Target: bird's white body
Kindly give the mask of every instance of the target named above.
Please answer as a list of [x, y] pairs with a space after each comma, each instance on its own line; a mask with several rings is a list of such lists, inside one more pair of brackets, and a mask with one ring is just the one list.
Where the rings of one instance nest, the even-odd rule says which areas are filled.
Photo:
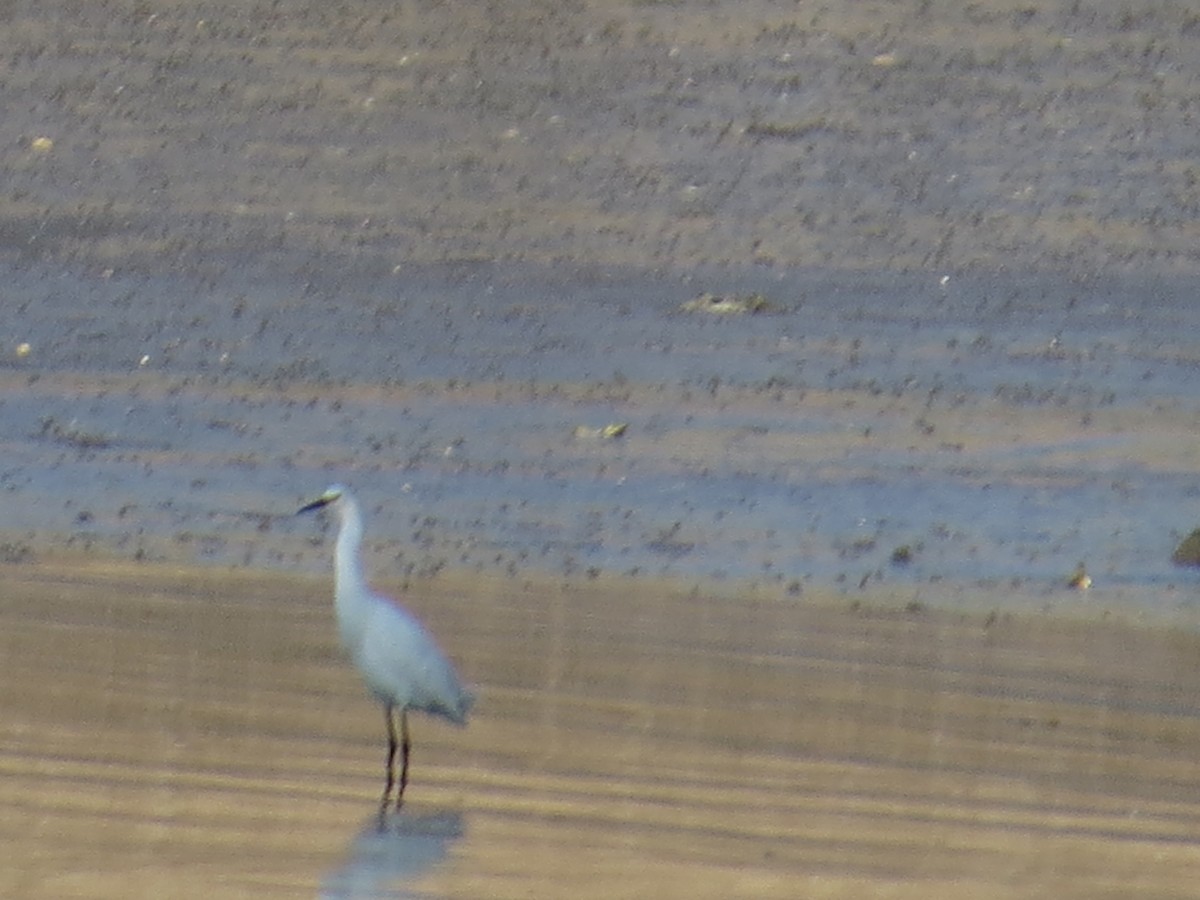
[[[301, 508], [300, 513], [328, 506], [338, 517], [339, 530], [335, 551], [335, 610], [341, 641], [372, 692], [384, 706], [388, 740], [387, 768], [382, 810], [386, 811], [394, 779], [394, 763], [397, 750], [401, 750], [401, 770], [396, 805], [400, 807], [407, 782], [410, 747], [406, 711], [417, 710], [444, 718], [458, 725], [464, 725], [474, 697], [461, 685], [456, 672], [425, 627], [402, 605], [371, 590], [365, 580], [360, 553], [363, 531], [362, 514], [354, 497], [341, 485], [333, 485], [319, 498]], [[402, 738], [398, 742], [392, 716], [399, 711]]]
[[373, 694], [384, 704], [439, 715], [459, 725], [464, 723], [473, 698], [462, 686], [452, 666], [423, 625], [407, 610], [391, 599], [372, 591], [365, 581], [359, 550], [363, 534], [362, 516], [356, 501], [343, 487], [338, 498], [328, 503], [341, 520], [335, 555], [335, 609], [341, 641]]

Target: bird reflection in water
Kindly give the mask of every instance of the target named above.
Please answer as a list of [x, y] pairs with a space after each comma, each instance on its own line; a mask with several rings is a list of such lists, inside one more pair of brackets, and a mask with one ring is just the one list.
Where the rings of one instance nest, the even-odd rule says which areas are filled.
[[324, 880], [320, 896], [324, 900], [382, 900], [417, 896], [410, 889], [413, 882], [447, 857], [451, 847], [464, 835], [463, 813], [456, 811], [445, 811], [416, 815], [405, 811], [389, 815], [383, 812], [368, 821], [350, 844], [345, 861]]

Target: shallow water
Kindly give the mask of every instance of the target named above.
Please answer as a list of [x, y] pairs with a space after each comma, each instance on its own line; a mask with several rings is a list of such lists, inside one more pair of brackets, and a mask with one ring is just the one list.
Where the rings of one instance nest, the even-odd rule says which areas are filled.
[[[685, 279], [624, 273], [553, 273], [528, 267], [477, 266], [408, 275], [381, 296], [379, 281], [343, 279], [291, 295], [284, 284], [252, 284], [234, 321], [224, 292], [172, 281], [110, 279], [97, 287], [60, 276], [56, 298], [22, 308], [34, 350], [0, 376], [0, 404], [8, 427], [9, 556], [63, 544], [136, 558], [322, 570], [328, 557], [309, 546], [318, 529], [290, 513], [331, 481], [346, 481], [366, 500], [373, 570], [387, 576], [462, 569], [479, 573], [599, 573], [763, 583], [785, 594], [834, 586], [852, 593], [864, 582], [891, 584], [901, 601], [941, 602], [951, 584], [966, 603], [975, 587], [1006, 583], [1014, 590], [1010, 608], [1059, 602], [1069, 572], [1086, 562], [1102, 606], [1168, 616], [1196, 612], [1197, 579], [1170, 564], [1171, 550], [1196, 525], [1193, 397], [1200, 393], [1200, 316], [1186, 280], [1124, 278], [1086, 284], [1052, 277], [932, 279], [807, 273], [697, 272]], [[764, 291], [777, 309], [758, 316], [688, 315], [679, 305], [701, 289]], [[162, 292], [151, 325], [118, 299], [127, 293]], [[62, 332], [64, 297], [89, 298], [87, 323]], [[610, 423], [628, 426], [617, 440], [586, 436]], [[898, 548], [908, 548], [911, 563], [891, 564]]]
[[409, 804], [379, 832], [373, 819], [382, 773], [382, 718], [334, 647], [327, 583], [316, 580], [60, 561], [52, 566], [6, 566], [0, 600], [1, 667], [8, 691], [0, 734], [0, 834], [8, 850], [0, 875], [0, 894], [17, 897], [253, 896], [592, 897], [1017, 897], [1180, 896], [1199, 875], [1200, 784], [1192, 750], [1200, 736], [1200, 639], [1170, 629], [838, 609], [745, 596], [743, 602], [635, 583], [523, 584], [505, 579], [437, 579], [412, 600], [481, 694], [474, 720], [462, 731], [417, 717]]

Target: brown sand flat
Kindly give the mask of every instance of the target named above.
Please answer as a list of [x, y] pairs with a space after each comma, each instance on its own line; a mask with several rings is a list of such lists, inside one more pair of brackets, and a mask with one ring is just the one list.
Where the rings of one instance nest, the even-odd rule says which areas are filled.
[[[1168, 629], [1099, 622], [1067, 624], [1033, 614], [985, 618], [916, 611], [907, 614], [744, 596], [741, 603], [642, 582], [543, 583], [446, 577], [421, 585], [412, 601], [479, 689], [478, 714], [462, 733], [418, 718], [408, 820], [442, 816], [461, 832], [441, 864], [410, 881], [435, 896], [490, 897], [1176, 897], [1188, 894], [1199, 872], [1200, 781], [1196, 771], [1200, 637]], [[0, 836], [10, 851], [0, 869], [0, 893], [13, 897], [309, 896], [343, 864], [376, 802], [382, 746], [380, 716], [335, 648], [325, 580], [65, 560], [4, 569], [0, 606], [5, 713], [0, 729]]]

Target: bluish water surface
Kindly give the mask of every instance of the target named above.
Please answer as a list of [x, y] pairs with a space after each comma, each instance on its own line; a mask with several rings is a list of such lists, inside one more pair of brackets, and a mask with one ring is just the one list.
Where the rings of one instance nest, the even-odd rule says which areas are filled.
[[[1200, 521], [1191, 437], [1200, 395], [1200, 318], [1189, 283], [1125, 278], [1084, 283], [1044, 277], [878, 276], [840, 273], [702, 272], [667, 275], [461, 267], [417, 272], [389, 280], [295, 285], [247, 281], [239, 290], [151, 279], [89, 281], [28, 271], [16, 283], [12, 335], [32, 347], [27, 357], [9, 353], [2, 411], [9, 439], [0, 483], [9, 499], [8, 529], [20, 540], [110, 544], [140, 556], [174, 552], [224, 563], [313, 568], [326, 565], [312, 523], [289, 518], [297, 502], [335, 480], [350, 482], [366, 500], [375, 565], [383, 574], [454, 569], [654, 574], [693, 579], [757, 579], [800, 593], [806, 585], [1002, 583], [1037, 591], [1055, 588], [1082, 561], [1101, 585], [1131, 589], [1130, 601], [1191, 603], [1193, 578], [1170, 564], [1172, 548]], [[687, 312], [680, 304], [704, 292], [764, 295], [771, 311], [738, 317]], [[615, 441], [590, 437], [592, 430], [620, 422], [628, 427]]]

